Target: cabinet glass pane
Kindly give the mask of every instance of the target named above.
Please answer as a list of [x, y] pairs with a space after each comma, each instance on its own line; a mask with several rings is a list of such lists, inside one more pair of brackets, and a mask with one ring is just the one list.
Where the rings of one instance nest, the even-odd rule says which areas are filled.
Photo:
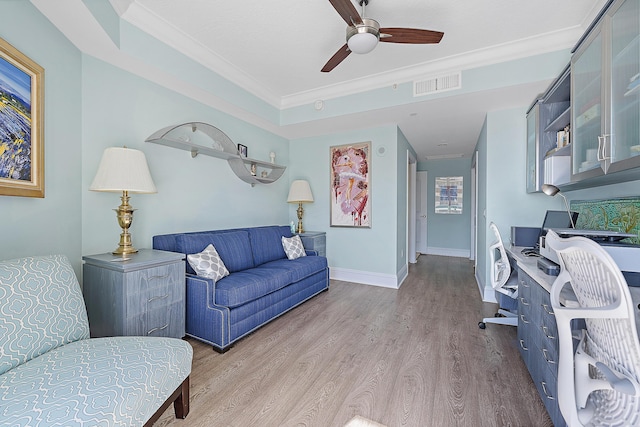
[[527, 166], [526, 187], [527, 193], [535, 192], [538, 190], [537, 185], [537, 160], [536, 156], [537, 134], [537, 119], [539, 106], [535, 106], [529, 113], [527, 116]]
[[601, 94], [602, 60], [602, 37], [599, 33], [573, 63], [571, 75], [573, 91], [572, 126], [573, 151], [572, 156], [573, 160], [572, 169], [573, 174], [578, 174], [601, 166], [598, 160], [598, 137], [602, 135], [601, 125], [602, 103]]
[[611, 117], [611, 159], [612, 163], [640, 155], [640, 45], [639, 41], [640, 27], [640, 0], [627, 0], [615, 13], [612, 18], [611, 56], [612, 60], [611, 75], [611, 100], [612, 104]]

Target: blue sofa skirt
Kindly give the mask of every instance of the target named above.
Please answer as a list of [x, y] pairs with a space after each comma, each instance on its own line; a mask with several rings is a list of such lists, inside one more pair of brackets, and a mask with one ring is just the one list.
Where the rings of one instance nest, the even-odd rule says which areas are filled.
[[[241, 306], [233, 308], [213, 304], [215, 292], [212, 280], [193, 275], [187, 275], [186, 326], [186, 334], [201, 341], [208, 343], [218, 350], [223, 351], [236, 341], [249, 334], [263, 325], [329, 288], [329, 270], [325, 269], [300, 281], [287, 286]], [[205, 300], [209, 304], [202, 304]]]

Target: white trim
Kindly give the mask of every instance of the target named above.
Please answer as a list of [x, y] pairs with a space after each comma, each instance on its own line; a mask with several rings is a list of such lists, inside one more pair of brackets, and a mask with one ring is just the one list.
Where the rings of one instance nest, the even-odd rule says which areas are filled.
[[573, 47], [576, 41], [585, 31], [580, 25], [564, 29], [509, 42], [452, 56], [368, 76], [289, 95], [282, 96], [280, 108], [284, 109], [311, 104], [318, 99], [327, 100], [368, 91], [395, 84], [400, 84], [429, 76], [446, 74], [452, 71], [466, 70], [560, 50]]
[[398, 273], [397, 276], [397, 288], [399, 289], [400, 287], [408, 276], [409, 271], [409, 267], [408, 263], [405, 263], [404, 265]]
[[483, 302], [487, 302], [496, 303], [498, 302], [495, 295], [495, 291], [489, 286], [484, 288], [480, 281], [476, 269], [475, 277], [479, 292], [481, 296]]
[[[370, 272], [334, 267], [330, 267], [330, 279], [357, 283], [382, 287], [395, 289], [399, 289], [399, 285], [402, 281], [398, 279], [398, 276], [386, 274]], [[403, 281], [406, 276], [404, 273]]]
[[470, 256], [470, 250], [468, 249], [441, 248], [437, 247], [433, 247], [427, 246], [427, 254], [432, 255], [446, 256], [466, 258], [468, 259]]

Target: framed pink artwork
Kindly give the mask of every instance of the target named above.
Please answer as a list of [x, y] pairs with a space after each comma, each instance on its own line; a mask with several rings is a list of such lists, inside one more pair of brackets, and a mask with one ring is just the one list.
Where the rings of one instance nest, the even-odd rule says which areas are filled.
[[330, 147], [331, 171], [330, 194], [330, 227], [350, 227], [371, 228], [371, 173], [370, 164], [371, 142], [352, 144]]

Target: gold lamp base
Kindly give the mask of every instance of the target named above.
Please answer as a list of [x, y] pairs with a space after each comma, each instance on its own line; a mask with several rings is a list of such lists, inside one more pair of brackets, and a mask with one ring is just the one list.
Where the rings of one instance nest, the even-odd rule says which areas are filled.
[[117, 249], [111, 253], [115, 255], [120, 255], [124, 256], [128, 254], [137, 253], [137, 249], [133, 247], [131, 240], [131, 235], [128, 230], [132, 223], [133, 219], [133, 213], [135, 210], [129, 204], [129, 200], [128, 191], [123, 191], [121, 199], [122, 202], [118, 209], [114, 209], [117, 215], [118, 223], [122, 229], [122, 233], [120, 235], [119, 245]]
[[303, 209], [303, 205], [300, 201], [297, 211], [298, 223], [296, 232], [299, 234], [304, 232], [302, 220], [304, 210]]

